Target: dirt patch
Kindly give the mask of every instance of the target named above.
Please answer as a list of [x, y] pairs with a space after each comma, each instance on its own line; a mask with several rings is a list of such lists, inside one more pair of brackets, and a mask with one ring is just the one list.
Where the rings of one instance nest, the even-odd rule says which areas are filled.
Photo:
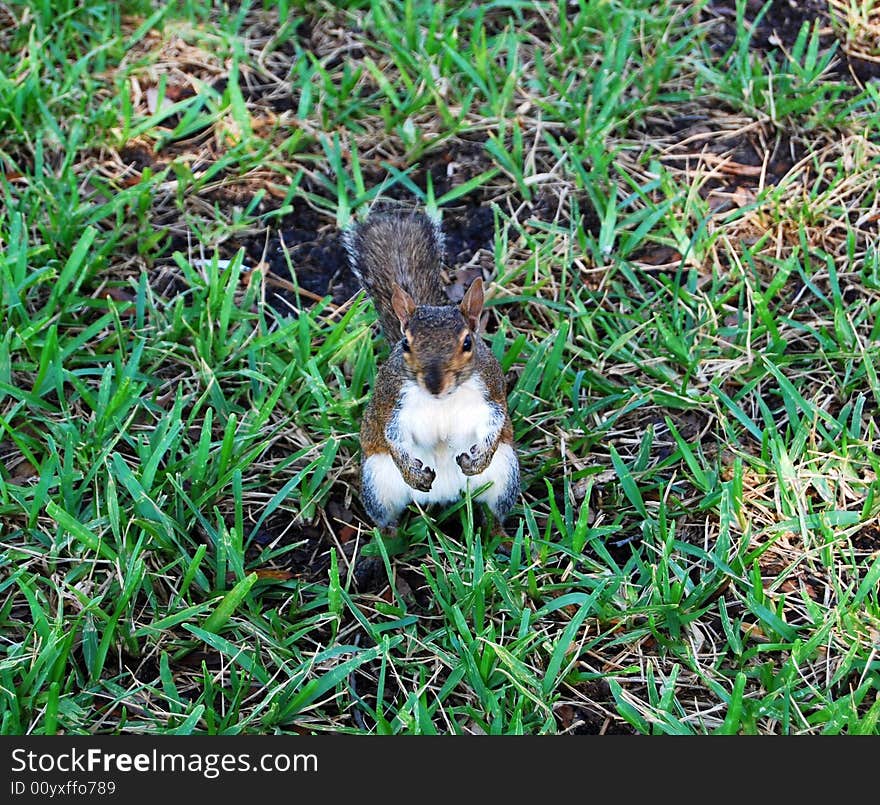
[[[754, 23], [766, 4], [765, 0], [746, 0], [744, 20], [753, 32], [750, 43], [753, 48], [768, 52], [782, 47], [789, 52], [796, 41], [804, 23], [811, 24], [816, 20], [823, 26], [830, 23], [827, 1], [821, 0], [774, 0], [755, 28]], [[724, 19], [724, 24], [716, 34], [729, 45], [736, 39], [737, 0], [711, 0], [707, 7], [707, 14]], [[827, 45], [834, 41], [834, 37], [827, 33], [822, 44]]]
[[494, 214], [492, 208], [473, 205], [465, 208], [447, 213], [443, 219], [443, 229], [447, 264], [452, 267], [460, 266], [469, 262], [480, 249], [492, 249], [494, 237]]
[[[249, 562], [258, 562], [264, 549], [270, 549], [277, 554], [263, 570], [283, 574], [288, 578], [309, 582], [326, 577], [326, 572], [330, 565], [329, 551], [330, 547], [321, 528], [308, 524], [291, 524], [291, 514], [276, 512], [265, 521], [256, 532], [246, 552], [246, 557]], [[289, 550], [277, 553], [290, 545]]]
[[557, 720], [561, 732], [574, 735], [633, 735], [638, 733], [628, 724], [612, 718], [601, 712], [585, 707], [578, 707], [567, 704], [559, 707], [556, 711]]
[[557, 707], [555, 713], [560, 732], [576, 735], [633, 735], [638, 733], [633, 727], [619, 718], [607, 714], [616, 712], [616, 706], [609, 685], [602, 679], [579, 686], [578, 691], [586, 701], [568, 702]]
[[[331, 552], [341, 549], [340, 576], [347, 576], [349, 563], [354, 561], [353, 576], [357, 593], [377, 593], [388, 585], [385, 570], [380, 558], [362, 556], [354, 552], [368, 543], [370, 537], [355, 539], [358, 533], [356, 512], [344, 505], [342, 488], [334, 487], [324, 508], [324, 513], [333, 530], [331, 535], [320, 520], [313, 523], [291, 524], [291, 515], [277, 511], [260, 526], [247, 549], [246, 560], [263, 581], [285, 581], [292, 580], [303, 583], [326, 582], [331, 562]], [[265, 564], [261, 564], [261, 556], [268, 549], [274, 555]], [[233, 577], [227, 580], [230, 585], [236, 581]]]
[[[839, 63], [830, 71], [829, 76], [849, 80], [855, 78], [862, 82], [880, 78], [880, 63], [866, 59], [848, 51], [842, 26], [834, 21], [829, 11], [829, 4], [823, 0], [772, 0], [770, 7], [755, 27], [754, 23], [765, 4], [764, 0], [746, 0], [745, 21], [752, 28], [751, 47], [766, 53], [777, 51], [791, 52], [803, 25], [817, 23], [820, 27], [820, 47], [824, 52], [838, 42]], [[726, 52], [736, 39], [736, 0], [711, 0], [704, 13], [723, 22], [712, 31], [712, 48], [717, 52]]]
[[[273, 234], [257, 236], [246, 241], [243, 245], [252, 264], [265, 263], [272, 275], [305, 290], [313, 301], [329, 294], [335, 304], [341, 304], [357, 292], [359, 285], [349, 268], [340, 235], [333, 225], [304, 203], [294, 202], [294, 212], [285, 217], [282, 228]], [[275, 284], [268, 283], [267, 302], [282, 313], [298, 309], [302, 303], [295, 290]]]
[[[143, 144], [134, 141], [119, 150], [119, 155], [120, 159], [125, 166], [140, 174], [147, 168], [155, 170], [165, 166], [158, 165], [156, 156], [150, 148]], [[141, 176], [139, 175], [131, 178], [131, 184], [136, 184], [141, 181]]]
[[873, 553], [880, 550], [880, 526], [874, 523], [863, 526], [851, 539], [853, 547], [858, 550]]

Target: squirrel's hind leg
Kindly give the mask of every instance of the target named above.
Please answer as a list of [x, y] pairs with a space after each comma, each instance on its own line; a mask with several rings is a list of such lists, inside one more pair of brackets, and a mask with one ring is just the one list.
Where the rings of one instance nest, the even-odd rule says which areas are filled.
[[518, 500], [520, 493], [520, 476], [518, 459], [513, 446], [507, 443], [501, 443], [496, 450], [491, 463], [485, 471], [472, 479], [472, 485], [477, 486], [492, 480], [492, 485], [476, 498], [480, 502], [486, 504], [500, 525]]
[[363, 462], [361, 476], [361, 494], [363, 503], [369, 516], [377, 526], [384, 529], [394, 525], [403, 509], [412, 501], [412, 489], [404, 481], [390, 454], [382, 453], [369, 456]]

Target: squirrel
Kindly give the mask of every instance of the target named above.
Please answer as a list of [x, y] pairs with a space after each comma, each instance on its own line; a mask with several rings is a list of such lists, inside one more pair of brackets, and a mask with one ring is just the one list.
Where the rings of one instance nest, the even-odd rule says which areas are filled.
[[500, 364], [478, 333], [484, 298], [482, 278], [473, 281], [459, 306], [450, 303], [440, 279], [445, 247], [441, 230], [426, 214], [374, 213], [343, 232], [343, 241], [352, 269], [376, 307], [382, 331], [392, 344], [390, 355], [380, 369], [360, 427], [362, 501], [370, 518], [380, 528], [392, 527], [407, 504], [449, 503], [459, 499], [462, 490], [480, 490], [475, 499], [488, 506], [500, 526], [520, 494], [520, 473]]

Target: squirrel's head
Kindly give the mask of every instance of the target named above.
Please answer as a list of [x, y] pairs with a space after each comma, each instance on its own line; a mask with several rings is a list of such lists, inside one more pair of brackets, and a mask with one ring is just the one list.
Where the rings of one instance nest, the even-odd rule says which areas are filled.
[[435, 396], [441, 396], [453, 390], [470, 377], [473, 371], [478, 342], [479, 321], [484, 301], [482, 279], [477, 278], [470, 286], [460, 305], [439, 306], [417, 305], [409, 294], [400, 286], [395, 285], [392, 300], [392, 305], [401, 325], [403, 358], [406, 366], [421, 387]]

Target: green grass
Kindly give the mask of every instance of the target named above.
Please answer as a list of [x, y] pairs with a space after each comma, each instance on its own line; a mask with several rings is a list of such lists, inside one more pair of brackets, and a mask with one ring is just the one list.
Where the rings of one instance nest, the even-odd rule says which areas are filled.
[[[880, 93], [849, 74], [846, 59], [869, 48], [876, 19], [829, 4], [830, 24], [804, 27], [773, 49], [746, 4], [658, 4], [644, 0], [466, 3], [388, 0], [345, 4], [247, 3], [229, 12], [202, 3], [9, 3], [0, 9], [0, 725], [1, 733], [363, 733], [877, 733], [880, 714], [880, 452], [880, 197]], [[467, 264], [492, 274], [488, 339], [508, 374], [510, 407], [523, 468], [523, 499], [508, 522], [509, 541], [483, 533], [472, 502], [407, 517], [396, 539], [381, 539], [366, 520], [358, 496], [358, 426], [385, 343], [373, 336], [374, 311], [362, 295], [341, 304], [291, 285], [297, 310], [278, 316], [267, 301], [278, 282], [240, 248], [314, 219], [321, 244], [388, 194], [461, 222], [478, 206], [492, 210], [493, 233]], [[364, 581], [365, 557], [379, 570]]]

